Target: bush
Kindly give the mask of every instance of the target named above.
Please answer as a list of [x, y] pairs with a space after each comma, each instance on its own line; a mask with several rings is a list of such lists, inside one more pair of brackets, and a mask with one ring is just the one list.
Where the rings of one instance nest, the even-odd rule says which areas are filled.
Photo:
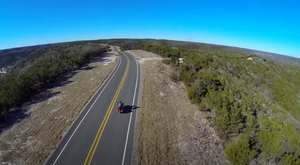
[[249, 143], [250, 143], [249, 139], [247, 135], [240, 135], [236, 137], [232, 139], [232, 140], [226, 147], [226, 148], [225, 152], [228, 157], [228, 158], [232, 163], [234, 165], [245, 165], [250, 163], [250, 162], [256, 154], [256, 151], [252, 149], [250, 149]]
[[163, 59], [162, 62], [167, 65], [170, 65], [172, 63], [171, 59]]
[[289, 153], [284, 155], [283, 157], [282, 164], [287, 165], [299, 165], [300, 163], [300, 152], [295, 152], [297, 153]]

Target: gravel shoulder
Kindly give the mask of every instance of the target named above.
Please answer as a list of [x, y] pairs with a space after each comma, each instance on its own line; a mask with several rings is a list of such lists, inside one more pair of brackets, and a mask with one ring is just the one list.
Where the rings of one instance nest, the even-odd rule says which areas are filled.
[[170, 78], [172, 71], [171, 67], [162, 63], [162, 58], [152, 53], [138, 50], [131, 51], [131, 53], [136, 56], [141, 64], [142, 78], [142, 94], [140, 102], [140, 108], [137, 114], [137, 125], [135, 145], [135, 158], [134, 162], [137, 164], [219, 164], [229, 164], [225, 156], [224, 151], [223, 142], [219, 139], [210, 122], [205, 119], [205, 115], [194, 105], [189, 102], [184, 84], [173, 82]]
[[[42, 164], [46, 159], [52, 150], [54, 150], [67, 130], [80, 113], [84, 106], [93, 95], [116, 65], [117, 63], [116, 57], [117, 53], [116, 51], [111, 51], [103, 57], [98, 57], [91, 60], [88, 66], [79, 69], [64, 76], [53, 85], [54, 87], [35, 96], [32, 103], [28, 103], [20, 108], [24, 109], [27, 117], [14, 124], [13, 126], [7, 129], [0, 134], [0, 162], [3, 164]], [[117, 50], [115, 47], [113, 50]]]

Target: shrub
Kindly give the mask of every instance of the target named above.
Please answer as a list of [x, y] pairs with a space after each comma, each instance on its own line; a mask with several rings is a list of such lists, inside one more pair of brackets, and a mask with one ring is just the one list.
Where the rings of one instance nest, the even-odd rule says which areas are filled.
[[242, 165], [249, 164], [252, 159], [256, 154], [256, 151], [252, 149], [250, 149], [249, 144], [249, 139], [247, 135], [240, 135], [238, 136], [233, 138], [230, 143], [226, 146], [225, 152], [228, 157], [228, 158], [232, 163], [234, 165]]
[[163, 59], [162, 62], [167, 65], [170, 65], [172, 61], [170, 60], [172, 59]]
[[299, 165], [300, 163], [300, 152], [295, 152], [297, 153], [288, 153], [284, 155], [282, 160], [282, 164], [287, 165]]

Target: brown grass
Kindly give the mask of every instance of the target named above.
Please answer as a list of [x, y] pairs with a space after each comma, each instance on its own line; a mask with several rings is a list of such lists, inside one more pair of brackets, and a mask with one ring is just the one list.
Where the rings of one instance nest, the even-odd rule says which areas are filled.
[[[44, 101], [30, 105], [27, 112], [29, 116], [20, 122], [15, 124], [9, 129], [4, 131], [0, 136], [0, 162], [10, 164], [42, 164], [52, 150], [56, 148], [56, 146], [60, 141], [63, 135], [68, 129], [72, 123], [77, 117], [86, 103], [100, 86], [104, 80], [116, 65], [115, 56], [113, 52], [107, 56], [114, 59], [103, 60], [95, 59], [89, 64], [90, 70], [77, 70], [74, 76], [68, 79], [69, 83], [50, 89], [50, 93], [57, 93], [57, 94]], [[36, 97], [42, 96], [42, 93]]]

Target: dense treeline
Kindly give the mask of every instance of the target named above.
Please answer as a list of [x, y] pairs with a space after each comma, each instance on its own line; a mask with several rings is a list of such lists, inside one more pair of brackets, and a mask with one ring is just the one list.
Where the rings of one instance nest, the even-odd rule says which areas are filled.
[[[175, 80], [181, 80], [186, 84], [190, 100], [199, 106], [199, 109], [207, 113], [207, 118], [213, 121], [221, 138], [225, 140], [226, 144], [225, 151], [230, 161], [234, 164], [247, 164], [251, 163], [266, 164], [300, 164], [300, 127], [299, 123], [300, 117], [300, 72], [299, 68], [293, 66], [278, 64], [268, 60], [263, 59], [255, 55], [233, 51], [220, 50], [198, 51], [190, 49], [175, 48], [157, 45], [140, 45], [140, 48], [171, 58], [175, 73], [172, 78]], [[179, 57], [183, 58], [183, 62], [181, 65], [175, 60]]]
[[11, 108], [20, 105], [26, 101], [36, 92], [54, 80], [63, 73], [71, 71], [75, 69], [79, 66], [87, 62], [88, 59], [93, 56], [98, 55], [106, 51], [108, 48], [107, 46], [96, 44], [87, 43], [85, 44], [72, 44], [60, 45], [49, 48], [42, 49], [36, 52], [30, 56], [31, 58], [22, 61], [17, 65], [10, 72], [0, 79], [0, 119], [4, 117], [9, 112]]

